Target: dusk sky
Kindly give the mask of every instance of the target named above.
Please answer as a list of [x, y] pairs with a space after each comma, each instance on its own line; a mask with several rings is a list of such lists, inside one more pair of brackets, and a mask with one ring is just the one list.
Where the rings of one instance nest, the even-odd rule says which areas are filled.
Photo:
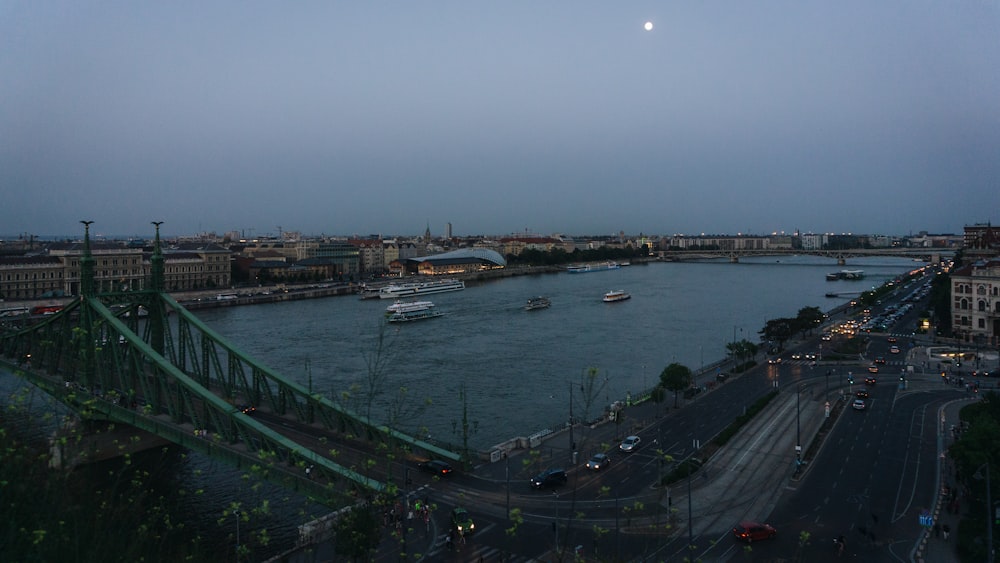
[[164, 235], [236, 231], [258, 236], [293, 230], [308, 235], [420, 234], [428, 227], [439, 237], [450, 221], [456, 236], [526, 232], [541, 234], [761, 234], [775, 232], [960, 233], [965, 224], [1000, 222], [1000, 5], [996, 0], [720, 1], [292, 2], [0, 1], [0, 235], [82, 235], [80, 220], [94, 220], [94, 234], [152, 236], [151, 221], [164, 221]]

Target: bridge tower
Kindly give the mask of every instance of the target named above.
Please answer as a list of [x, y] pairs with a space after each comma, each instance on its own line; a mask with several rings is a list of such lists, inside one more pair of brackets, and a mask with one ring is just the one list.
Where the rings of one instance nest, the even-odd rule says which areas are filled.
[[[150, 336], [150, 345], [160, 356], [164, 355], [164, 331], [166, 312], [162, 299], [153, 298], [148, 301], [151, 331]], [[160, 234], [160, 226], [164, 221], [152, 221], [155, 228], [154, 250], [151, 259], [151, 272], [150, 289], [155, 294], [165, 293], [165, 259], [162, 252]]]
[[[89, 227], [95, 221], [83, 220], [79, 222], [85, 226], [84, 247], [80, 262], [81, 274], [81, 299], [85, 300], [94, 297], [94, 260], [91, 250], [89, 234]], [[96, 368], [95, 347], [91, 345], [82, 345], [81, 349], [83, 358], [80, 375], [85, 385], [91, 386], [95, 379]], [[85, 306], [81, 307], [80, 320], [83, 337], [92, 340], [95, 332], [95, 321], [92, 309]]]

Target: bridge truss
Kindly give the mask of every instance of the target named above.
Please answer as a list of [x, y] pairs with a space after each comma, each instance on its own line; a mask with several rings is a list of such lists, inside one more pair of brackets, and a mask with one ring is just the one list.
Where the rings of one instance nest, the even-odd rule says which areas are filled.
[[[331, 451], [318, 452], [281, 432], [281, 426], [260, 421], [250, 407], [308, 432], [368, 444], [374, 451], [387, 444], [445, 459], [460, 460], [459, 455], [371, 421], [281, 375], [244, 354], [165, 293], [156, 277], [163, 272], [157, 227], [152, 290], [88, 296], [87, 264], [82, 264], [81, 296], [59, 312], [15, 331], [0, 334], [0, 362], [76, 412], [82, 419], [126, 424], [242, 468], [253, 467], [267, 479], [331, 505], [341, 504], [345, 494], [386, 490], [387, 483], [356, 470], [357, 463], [345, 468]], [[89, 231], [85, 256], [89, 255]]]

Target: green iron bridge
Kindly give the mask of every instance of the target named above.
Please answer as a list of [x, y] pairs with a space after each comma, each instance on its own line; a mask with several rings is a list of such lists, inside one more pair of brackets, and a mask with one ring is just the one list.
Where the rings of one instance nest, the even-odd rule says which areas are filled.
[[337, 507], [355, 496], [386, 491], [397, 479], [393, 461], [413, 456], [462, 461], [462, 455], [374, 422], [286, 378], [244, 354], [169, 296], [164, 289], [164, 261], [157, 222], [149, 290], [98, 294], [94, 290], [94, 260], [90, 252], [89, 222], [83, 222], [86, 228], [81, 268], [81, 295], [57, 313], [0, 334], [0, 364], [66, 405], [91, 426], [131, 427], [160, 442], [167, 441], [249, 471], [324, 504]]

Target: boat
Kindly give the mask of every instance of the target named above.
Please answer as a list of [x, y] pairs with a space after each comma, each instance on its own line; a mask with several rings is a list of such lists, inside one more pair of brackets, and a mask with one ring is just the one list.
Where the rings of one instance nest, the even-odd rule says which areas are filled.
[[393, 323], [408, 322], [432, 318], [438, 317], [443, 315], [443, 313], [431, 307], [422, 309], [401, 311], [395, 312], [389, 315], [387, 322]]
[[382, 299], [396, 299], [400, 297], [425, 295], [430, 294], [454, 291], [464, 290], [465, 286], [464, 281], [455, 279], [444, 279], [440, 280], [436, 280], [416, 282], [396, 283], [380, 288], [378, 296]]
[[395, 313], [420, 311], [430, 309], [434, 307], [433, 301], [414, 301], [408, 302], [397, 300], [386, 308], [386, 315], [388, 316]]
[[358, 292], [361, 300], [376, 299], [380, 298], [380, 291], [382, 286], [376, 285], [371, 285], [363, 284]]
[[630, 299], [631, 295], [623, 290], [613, 290], [606, 293], [603, 298], [603, 302], [615, 302], [622, 301]]
[[551, 303], [549, 299], [545, 297], [537, 296], [539, 297], [533, 297], [528, 299], [526, 304], [524, 308], [529, 311], [533, 310], [542, 309], [550, 307]]
[[613, 261], [608, 261], [599, 263], [571, 265], [567, 267], [566, 271], [570, 273], [581, 273], [601, 271], [614, 270], [620, 269], [621, 265]]
[[864, 270], [842, 270], [839, 272], [828, 273], [826, 276], [827, 281], [846, 280], [859, 280], [864, 278]]

